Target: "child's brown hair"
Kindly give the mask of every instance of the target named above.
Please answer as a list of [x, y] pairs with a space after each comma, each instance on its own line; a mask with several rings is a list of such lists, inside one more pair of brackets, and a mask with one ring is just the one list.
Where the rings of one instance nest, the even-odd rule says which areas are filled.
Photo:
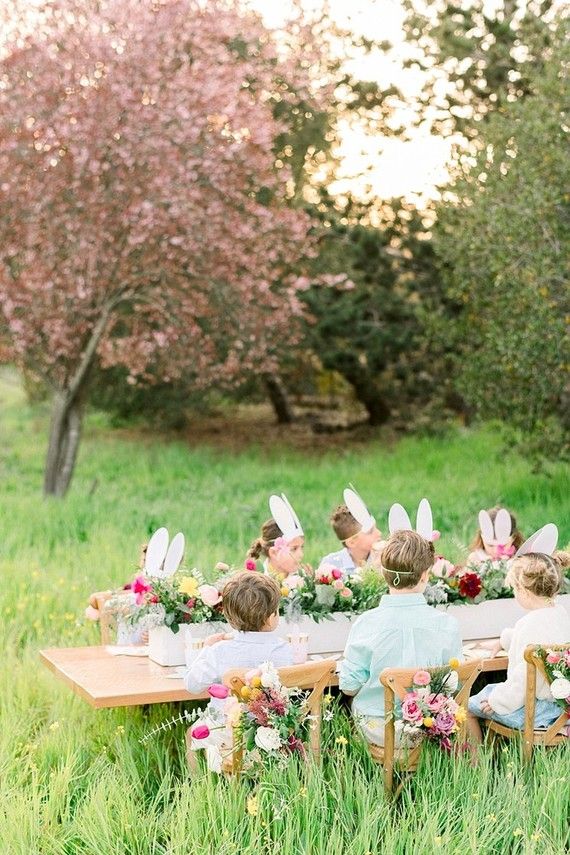
[[346, 505], [340, 505], [335, 509], [331, 515], [330, 520], [333, 529], [338, 539], [343, 542], [361, 531], [361, 527]]
[[[517, 550], [524, 542], [524, 537], [517, 527], [517, 522], [514, 514], [506, 509], [509, 514], [511, 521], [511, 531], [512, 543]], [[479, 528], [472, 542], [469, 547], [469, 551], [473, 551], [485, 548], [480, 528]], [[494, 524], [498, 511], [501, 510], [501, 506], [496, 506], [487, 510], [488, 515], [493, 523]]]
[[381, 560], [384, 578], [391, 588], [413, 588], [418, 584], [423, 574], [432, 567], [435, 561], [435, 550], [432, 542], [427, 540], [416, 532], [407, 530], [393, 532], [382, 551]]
[[282, 532], [276, 522], [271, 518], [262, 524], [261, 536], [255, 539], [248, 550], [247, 557], [257, 559], [262, 555], [267, 557], [269, 553], [269, 549], [273, 546], [276, 539], [282, 536]]
[[223, 589], [222, 598], [223, 611], [229, 624], [236, 630], [256, 632], [261, 630], [271, 616], [278, 611], [281, 595], [279, 586], [274, 579], [261, 573], [245, 571], [234, 575], [227, 581]]
[[544, 554], [531, 552], [514, 559], [511, 564], [506, 577], [507, 583], [514, 587], [521, 588], [539, 597], [551, 599], [559, 592], [562, 581], [562, 577], [560, 565], [554, 558]]

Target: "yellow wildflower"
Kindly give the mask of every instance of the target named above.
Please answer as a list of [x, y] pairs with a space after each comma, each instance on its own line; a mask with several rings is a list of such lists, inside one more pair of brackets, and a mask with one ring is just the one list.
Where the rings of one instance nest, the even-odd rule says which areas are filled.
[[251, 816], [257, 816], [259, 808], [258, 807], [258, 801], [256, 796], [250, 796], [247, 800], [247, 813]]
[[179, 591], [182, 593], [192, 597], [196, 595], [198, 590], [198, 583], [195, 578], [190, 576], [186, 576], [181, 579], [179, 586]]
[[336, 738], [336, 743], [340, 745], [346, 746], [348, 744], [348, 740], [345, 736], [340, 736]]
[[454, 670], [458, 668], [460, 664], [458, 659], [456, 658], [451, 658], [448, 663], [450, 668], [454, 669]]
[[49, 729], [52, 731], [58, 730], [60, 726], [59, 721], [54, 721], [49, 725]]
[[323, 696], [323, 704], [326, 705], [330, 704], [332, 702], [333, 698], [332, 694], [329, 693]]
[[455, 714], [455, 718], [457, 723], [461, 724], [465, 722], [467, 715], [465, 708], [460, 706], [456, 711]]
[[255, 676], [251, 679], [250, 683], [252, 688], [259, 688], [261, 685], [261, 679], [259, 676]]
[[300, 797], [304, 798], [306, 797], [308, 793], [307, 788], [303, 786], [303, 787], [300, 788], [299, 795]]
[[513, 832], [513, 836], [522, 836], [524, 835], [524, 831], [522, 828], [518, 827]]
[[289, 594], [289, 590], [287, 587], [283, 586], [282, 586], [280, 590], [281, 596], [283, 597], [287, 597]]
[[434, 721], [433, 717], [429, 716], [423, 718], [423, 726], [429, 729], [429, 728], [433, 727]]
[[534, 833], [531, 835], [531, 840], [535, 841], [539, 841], [541, 839], [542, 833], [543, 832], [539, 831]]

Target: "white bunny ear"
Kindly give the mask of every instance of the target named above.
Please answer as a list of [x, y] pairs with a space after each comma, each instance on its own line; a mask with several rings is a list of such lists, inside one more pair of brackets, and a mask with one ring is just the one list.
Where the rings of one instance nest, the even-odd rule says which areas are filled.
[[288, 541], [302, 535], [302, 529], [297, 528], [297, 523], [294, 512], [286, 499], [276, 495], [272, 495], [269, 500], [269, 504], [271, 515], [274, 520], [281, 531], [284, 538]]
[[511, 522], [511, 517], [507, 509], [501, 508], [497, 513], [494, 524], [495, 539], [498, 544], [505, 545], [511, 534], [512, 523]]
[[292, 515], [296, 525], [297, 532], [296, 536], [305, 536], [299, 519], [296, 513], [291, 504], [284, 493], [282, 493], [281, 497], [288, 507]]
[[391, 506], [389, 513], [389, 530], [390, 534], [400, 530], [413, 530], [409, 516], [401, 504], [396, 503]]
[[491, 543], [495, 540], [493, 523], [487, 511], [485, 510], [480, 510], [478, 517], [480, 530], [483, 541], [487, 543]]
[[168, 549], [164, 562], [163, 570], [161, 575], [165, 578], [172, 576], [177, 570], [183, 557], [185, 545], [185, 539], [183, 534], [179, 532], [174, 537]]
[[536, 532], [522, 544], [516, 552], [515, 557], [521, 556], [529, 553], [534, 552], [550, 555], [555, 551], [557, 545], [558, 535], [558, 530], [556, 524], [550, 523], [544, 526]]
[[356, 491], [352, 488], [346, 488], [343, 492], [344, 501], [349, 511], [361, 528], [362, 532], [370, 532], [375, 525], [375, 519], [371, 516], [365, 503]]
[[431, 507], [427, 499], [423, 498], [419, 504], [416, 519], [416, 532], [426, 539], [430, 541], [432, 540], [433, 530], [433, 517]]
[[169, 536], [166, 528], [160, 527], [152, 536], [148, 544], [146, 552], [144, 568], [147, 575], [153, 576], [158, 575], [167, 553]]

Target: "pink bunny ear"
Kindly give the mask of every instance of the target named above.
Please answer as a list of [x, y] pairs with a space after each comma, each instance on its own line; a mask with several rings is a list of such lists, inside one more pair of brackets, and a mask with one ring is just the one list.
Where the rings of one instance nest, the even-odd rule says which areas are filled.
[[505, 545], [510, 537], [512, 526], [510, 513], [506, 509], [502, 508], [497, 512], [494, 525], [495, 537], [497, 543], [501, 545]]

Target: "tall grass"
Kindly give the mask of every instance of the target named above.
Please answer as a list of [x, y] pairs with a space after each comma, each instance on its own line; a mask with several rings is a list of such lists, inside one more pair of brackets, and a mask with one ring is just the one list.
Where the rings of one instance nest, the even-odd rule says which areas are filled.
[[0, 644], [3, 652], [0, 682], [0, 855], [154, 853], [161, 855], [272, 853], [291, 855], [390, 853], [564, 853], [570, 844], [570, 751], [538, 752], [531, 768], [523, 766], [517, 745], [483, 751], [475, 768], [466, 758], [451, 762], [434, 751], [426, 752], [422, 765], [395, 806], [385, 802], [380, 774], [353, 733], [343, 708], [325, 728], [322, 769], [291, 767], [286, 774], [269, 769], [256, 784], [215, 778], [205, 773], [190, 780], [184, 768], [182, 727], [140, 745], [139, 737], [173, 710], [164, 707], [94, 711], [38, 664], [37, 651], [42, 646], [95, 643], [96, 630], [81, 619], [86, 597], [95, 588], [124, 582], [133, 572], [140, 543], [160, 523], [187, 534], [189, 563], [208, 569], [218, 560], [238, 563], [266, 516], [268, 492], [286, 490], [307, 530], [307, 559], [313, 562], [336, 545], [326, 519], [348, 481], [352, 481], [369, 501], [383, 530], [389, 505], [396, 499], [412, 509], [424, 494], [431, 499], [444, 553], [458, 558], [472, 536], [478, 509], [501, 501], [516, 511], [525, 533], [552, 519], [560, 525], [563, 543], [570, 538], [566, 474], [560, 466], [537, 476], [519, 456], [505, 455], [492, 429], [454, 434], [445, 439], [409, 438], [386, 450], [378, 445], [318, 455], [276, 449], [270, 453], [254, 447], [238, 456], [210, 447], [191, 448], [181, 443], [124, 437], [110, 431], [101, 415], [89, 419], [73, 486], [65, 502], [44, 501], [40, 494], [47, 416], [44, 407], [29, 408], [11, 375], [0, 375]]

